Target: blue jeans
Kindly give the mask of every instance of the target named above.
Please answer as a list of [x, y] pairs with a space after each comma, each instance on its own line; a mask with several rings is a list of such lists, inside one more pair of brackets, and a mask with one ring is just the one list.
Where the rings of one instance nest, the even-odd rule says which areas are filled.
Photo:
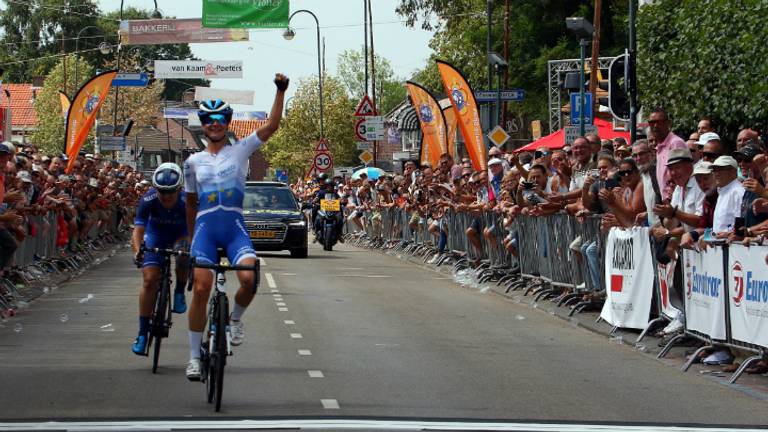
[[585, 260], [592, 283], [592, 288], [595, 292], [601, 289], [600, 278], [600, 268], [598, 244], [596, 241], [585, 241], [581, 247], [581, 252]]

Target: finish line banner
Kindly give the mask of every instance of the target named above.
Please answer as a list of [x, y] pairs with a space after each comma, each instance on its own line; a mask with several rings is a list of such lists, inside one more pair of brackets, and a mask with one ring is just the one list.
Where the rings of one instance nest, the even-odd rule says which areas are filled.
[[202, 21], [203, 27], [210, 28], [278, 28], [283, 29], [288, 27], [289, 17], [289, 0], [203, 0], [203, 16]]
[[227, 42], [248, 41], [249, 37], [247, 30], [241, 29], [217, 28], [203, 28], [202, 21], [198, 19], [159, 19], [137, 20], [125, 20], [120, 22], [119, 31], [121, 43], [125, 45], [144, 45], [167, 44]]
[[733, 243], [729, 247], [728, 269], [729, 293], [729, 303], [731, 336], [734, 340], [756, 344], [768, 348], [768, 265], [766, 261], [766, 248], [754, 246], [747, 248], [740, 244]]
[[155, 67], [154, 78], [163, 79], [173, 78], [178, 79], [210, 79], [233, 78], [242, 78], [243, 74], [243, 61], [208, 61], [186, 60], [155, 60], [154, 65]]
[[685, 292], [686, 328], [705, 334], [716, 340], [726, 340], [725, 303], [725, 286], [723, 266], [723, 247], [712, 246], [701, 252], [683, 249], [683, 281]]
[[654, 269], [649, 239], [649, 228], [635, 228], [626, 230], [617, 228], [611, 228], [606, 245], [605, 270], [605, 283], [607, 297], [600, 316], [611, 325], [623, 328], [643, 329], [647, 327], [651, 305], [654, 282]]

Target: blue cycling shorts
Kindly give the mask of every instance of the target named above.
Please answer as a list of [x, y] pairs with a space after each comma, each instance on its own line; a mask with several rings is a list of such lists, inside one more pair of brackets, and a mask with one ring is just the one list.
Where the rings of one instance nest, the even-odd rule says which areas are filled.
[[203, 215], [196, 220], [195, 229], [191, 247], [191, 256], [200, 262], [211, 264], [218, 263], [217, 248], [223, 248], [230, 263], [237, 265], [245, 258], [256, 258], [256, 254], [246, 229], [242, 215], [232, 212], [223, 213], [219, 212]]
[[[144, 239], [145, 248], [159, 248], [164, 249], [187, 250], [189, 246], [185, 238], [178, 239], [169, 239], [153, 235], [145, 234]], [[165, 263], [165, 256], [149, 251], [145, 251], [142, 264], [142, 268], [151, 266], [156, 267], [162, 267]], [[177, 258], [177, 265], [178, 263], [178, 256]]]

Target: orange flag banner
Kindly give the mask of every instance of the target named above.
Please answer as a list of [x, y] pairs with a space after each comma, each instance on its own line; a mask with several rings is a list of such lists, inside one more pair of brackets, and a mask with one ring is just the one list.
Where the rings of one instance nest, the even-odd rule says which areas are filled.
[[66, 119], [71, 103], [67, 95], [62, 92], [59, 92], [60, 100], [62, 108], [62, 116]]
[[79, 152], [82, 147], [95, 120], [98, 112], [109, 91], [112, 81], [118, 72], [114, 70], [102, 73], [94, 77], [81, 87], [70, 105], [66, 119], [65, 152], [69, 159], [65, 172], [70, 173]]
[[429, 162], [433, 168], [437, 167], [441, 153], [447, 153], [445, 118], [437, 100], [430, 92], [418, 84], [407, 80], [406, 86], [415, 110], [418, 116], [423, 138], [422, 140], [421, 163]]
[[456, 147], [455, 143], [457, 124], [457, 119], [453, 108], [454, 107], [450, 106], [443, 109], [443, 112], [446, 124], [446, 132], [447, 130], [446, 139], [448, 152], [455, 161], [456, 159]]
[[438, 59], [437, 64], [443, 83], [445, 91], [451, 101], [466, 148], [475, 170], [487, 170], [487, 149], [484, 144], [482, 128], [479, 115], [479, 109], [470, 85], [459, 71], [451, 65]]

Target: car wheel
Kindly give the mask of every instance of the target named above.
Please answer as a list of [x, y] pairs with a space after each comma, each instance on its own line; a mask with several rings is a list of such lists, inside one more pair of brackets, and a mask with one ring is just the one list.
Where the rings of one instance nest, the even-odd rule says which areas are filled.
[[308, 254], [308, 250], [307, 248], [304, 248], [300, 249], [291, 249], [290, 252], [292, 258], [307, 258]]

